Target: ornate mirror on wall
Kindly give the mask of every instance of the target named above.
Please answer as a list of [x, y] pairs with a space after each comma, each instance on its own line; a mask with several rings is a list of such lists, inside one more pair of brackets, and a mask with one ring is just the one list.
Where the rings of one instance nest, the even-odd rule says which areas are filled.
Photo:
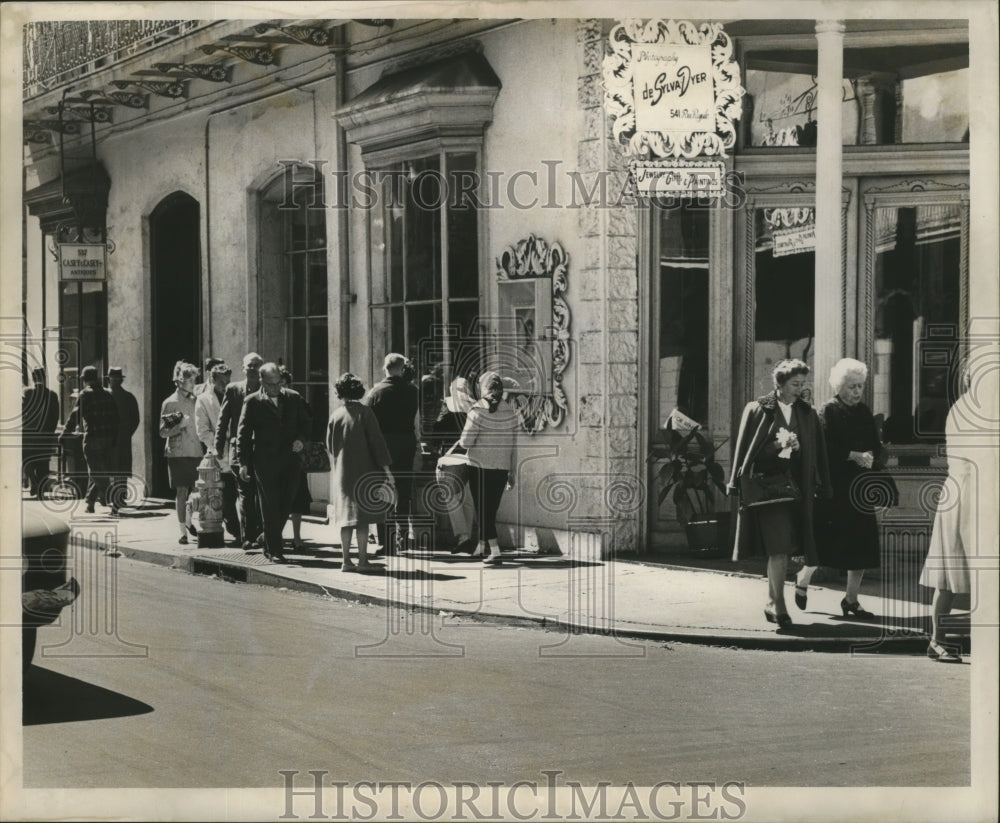
[[497, 259], [498, 299], [495, 350], [496, 367], [508, 387], [507, 395], [517, 411], [522, 427], [529, 432], [542, 431], [546, 426], [557, 427], [564, 421], [569, 408], [561, 380], [569, 361], [570, 312], [564, 297], [568, 283], [568, 256], [559, 243], [550, 243], [532, 234], [503, 250]]

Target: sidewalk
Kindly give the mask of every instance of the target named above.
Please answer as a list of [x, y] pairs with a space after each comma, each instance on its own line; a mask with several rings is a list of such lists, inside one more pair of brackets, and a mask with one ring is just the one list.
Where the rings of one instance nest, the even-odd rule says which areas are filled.
[[[303, 552], [285, 548], [289, 564], [272, 564], [259, 552], [247, 553], [235, 546], [211, 550], [178, 544], [174, 510], [150, 505], [125, 511], [116, 519], [101, 507], [89, 516], [81, 502], [60, 512], [86, 546], [129, 558], [229, 580], [307, 592], [368, 603], [386, 604], [403, 615], [416, 612], [437, 615], [443, 620], [464, 619], [539, 625], [572, 633], [610, 633], [621, 637], [687, 642], [743, 648], [909, 654], [924, 654], [930, 622], [928, 604], [879, 596], [884, 587], [880, 580], [869, 581], [861, 593], [862, 606], [880, 617], [868, 622], [842, 618], [839, 606], [844, 590], [834, 582], [810, 587], [807, 611], [795, 608], [791, 581], [787, 585], [786, 600], [795, 626], [780, 632], [763, 618], [766, 582], [761, 575], [725, 570], [726, 562], [714, 561], [710, 570], [639, 559], [592, 563], [524, 552], [505, 552], [501, 568], [487, 568], [467, 555], [417, 549], [399, 557], [377, 559], [378, 573], [346, 574], [340, 571], [340, 546], [334, 542], [334, 529], [313, 519], [302, 523]], [[291, 524], [284, 533], [290, 547]]]

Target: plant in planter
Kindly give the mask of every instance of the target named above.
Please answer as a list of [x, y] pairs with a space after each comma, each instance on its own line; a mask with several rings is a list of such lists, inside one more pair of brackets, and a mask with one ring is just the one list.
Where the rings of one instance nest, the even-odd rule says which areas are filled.
[[726, 498], [725, 474], [721, 465], [715, 459], [716, 452], [727, 440], [716, 445], [702, 433], [697, 425], [686, 431], [673, 428], [673, 414], [661, 430], [654, 446], [653, 458], [661, 462], [657, 475], [660, 486], [657, 503], [662, 504], [670, 494], [677, 513], [678, 521], [684, 526], [690, 549], [697, 551], [728, 551], [730, 524], [730, 513]]

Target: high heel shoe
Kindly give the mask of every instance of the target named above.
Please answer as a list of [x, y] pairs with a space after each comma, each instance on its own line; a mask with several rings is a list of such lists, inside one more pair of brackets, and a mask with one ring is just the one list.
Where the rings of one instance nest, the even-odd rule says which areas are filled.
[[799, 609], [804, 611], [807, 607], [807, 587], [801, 587], [796, 584], [795, 589], [794, 600], [796, 605]]
[[937, 662], [948, 663], [961, 663], [961, 658], [948, 649], [932, 640], [929, 644], [927, 651], [928, 658]]
[[765, 609], [764, 613], [767, 623], [776, 623], [777, 621], [775, 614]]
[[848, 602], [845, 597], [841, 602], [841, 607], [844, 617], [852, 616], [857, 619], [874, 619], [876, 615], [863, 609], [857, 600], [852, 604]]

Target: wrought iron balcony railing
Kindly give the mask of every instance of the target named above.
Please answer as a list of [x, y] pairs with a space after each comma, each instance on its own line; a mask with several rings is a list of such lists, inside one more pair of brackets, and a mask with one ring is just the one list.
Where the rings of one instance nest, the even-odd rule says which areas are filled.
[[200, 21], [164, 20], [93, 20], [89, 21], [56, 21], [29, 23], [24, 26], [23, 78], [23, 95], [27, 99], [69, 80], [139, 53], [151, 47], [186, 34], [204, 23]]

